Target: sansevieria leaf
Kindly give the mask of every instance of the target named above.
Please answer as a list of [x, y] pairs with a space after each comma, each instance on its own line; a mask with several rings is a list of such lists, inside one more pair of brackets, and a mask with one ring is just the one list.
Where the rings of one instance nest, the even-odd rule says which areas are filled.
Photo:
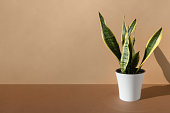
[[125, 38], [125, 37], [127, 30], [125, 22], [125, 18], [124, 16], [122, 28], [122, 33], [121, 37], [122, 41], [122, 46], [124, 44]]
[[135, 53], [135, 52], [132, 41], [131, 40], [131, 36], [130, 38], [131, 33], [135, 30], [136, 24], [136, 19], [134, 19], [132, 23], [130, 25], [128, 29], [129, 43], [129, 47], [131, 55], [131, 57], [133, 57]]
[[134, 19], [132, 23], [130, 25], [128, 29], [128, 34], [130, 37], [131, 34], [134, 30], [136, 26], [136, 19]]
[[135, 43], [135, 35], [136, 27], [135, 27], [133, 35], [133, 47]]
[[130, 38], [131, 33], [135, 30], [136, 24], [136, 19], [134, 19], [130, 25], [127, 32], [129, 33], [127, 34], [126, 34], [125, 38], [128, 37], [129, 37], [129, 46], [130, 56], [130, 60], [132, 56], [133, 57], [135, 53], [135, 52], [132, 41], [131, 40], [131, 36]]
[[138, 66], [139, 58], [139, 52], [137, 52], [132, 58], [131, 63], [131, 67], [132, 69], [136, 68], [137, 64]]
[[131, 39], [130, 35], [129, 38], [129, 51], [130, 53], [129, 62], [126, 69], [127, 70], [126, 73], [132, 73], [133, 69], [132, 71], [132, 66], [131, 62], [132, 58], [135, 54], [135, 52]]
[[135, 43], [135, 36], [133, 36], [133, 47]]
[[129, 48], [132, 58], [135, 54], [135, 52], [133, 44], [131, 40], [131, 37], [129, 37]]
[[101, 30], [104, 41], [108, 47], [117, 58], [120, 62], [121, 56], [121, 54], [119, 46], [115, 37], [111, 30], [108, 28], [102, 15], [101, 14], [100, 12], [99, 15], [101, 26]]
[[120, 63], [121, 71], [122, 73], [126, 73], [126, 68], [128, 64], [130, 55], [129, 46], [129, 37], [126, 37], [123, 47], [121, 59]]
[[[128, 30], [126, 27], [125, 20], [123, 20], [122, 33], [122, 44], [124, 44], [124, 41], [127, 36], [129, 37], [134, 30], [136, 26], [136, 19], [134, 19], [128, 28]], [[128, 34], [125, 33], [128, 31]]]
[[144, 56], [142, 61], [137, 71], [135, 72], [137, 73], [144, 63], [155, 49], [158, 45], [159, 44], [162, 37], [162, 28], [160, 28], [149, 40], [146, 46]]
[[[134, 20], [133, 21], [128, 28], [128, 30], [126, 27], [125, 20], [123, 20], [122, 33], [122, 44], [124, 47], [124, 40], [126, 39], [130, 40], [128, 41], [129, 53], [128, 60], [128, 64], [125, 64], [125, 61], [124, 64], [123, 64], [121, 69], [123, 70], [121, 70], [124, 74], [126, 70], [126, 73], [131, 73], [131, 69], [130, 71], [131, 67], [131, 62], [130, 62], [135, 53], [135, 51], [133, 47], [133, 44], [130, 37], [132, 32], [133, 32], [136, 26], [136, 19]], [[123, 49], [122, 56], [124, 51]]]

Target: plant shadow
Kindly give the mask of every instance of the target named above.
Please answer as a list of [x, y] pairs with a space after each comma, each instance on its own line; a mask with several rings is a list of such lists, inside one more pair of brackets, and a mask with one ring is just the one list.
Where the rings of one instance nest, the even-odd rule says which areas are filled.
[[145, 87], [142, 91], [142, 95], [141, 98], [144, 99], [146, 99], [160, 96], [170, 95], [170, 85], [164, 85], [160, 86], [154, 86], [146, 88]]
[[[159, 96], [170, 95], [170, 85], [168, 85], [170, 84], [166, 85], [154, 86], [142, 89], [142, 97], [140, 98], [144, 99], [151, 98]], [[170, 66], [169, 62], [162, 51], [159, 47], [157, 47], [154, 52], [154, 57], [155, 55], [156, 60], [163, 72], [165, 78], [168, 82], [169, 83], [170, 83]]]

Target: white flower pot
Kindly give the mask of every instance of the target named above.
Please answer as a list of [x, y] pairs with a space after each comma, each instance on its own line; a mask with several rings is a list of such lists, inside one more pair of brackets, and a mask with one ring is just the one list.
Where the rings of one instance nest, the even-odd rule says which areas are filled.
[[119, 93], [119, 97], [121, 100], [130, 102], [135, 101], [140, 99], [141, 95], [142, 82], [144, 77], [144, 73], [145, 71], [141, 69], [139, 72], [139, 74], [122, 74], [120, 70], [121, 69], [117, 69], [115, 73], [116, 73], [117, 81], [118, 81]]

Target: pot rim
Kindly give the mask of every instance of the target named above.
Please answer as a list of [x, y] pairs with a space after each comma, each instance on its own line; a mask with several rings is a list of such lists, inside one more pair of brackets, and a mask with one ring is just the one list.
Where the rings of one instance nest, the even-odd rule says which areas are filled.
[[119, 67], [118, 70], [117, 68], [115, 72], [123, 75], [139, 75], [145, 73], [145, 70], [144, 69], [140, 69], [139, 72], [140, 73], [134, 74], [126, 74], [125, 72], [125, 74], [121, 72], [121, 69]]

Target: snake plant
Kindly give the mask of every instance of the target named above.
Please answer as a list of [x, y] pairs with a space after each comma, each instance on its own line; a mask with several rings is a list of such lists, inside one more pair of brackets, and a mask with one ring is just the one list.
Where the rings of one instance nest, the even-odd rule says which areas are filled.
[[[139, 66], [137, 69], [137, 66], [139, 62], [139, 51], [137, 52], [135, 52], [134, 47], [135, 42], [135, 38], [134, 34], [136, 25], [136, 19], [133, 20], [131, 24], [127, 27], [125, 21], [125, 17], [123, 20], [122, 32], [121, 36], [122, 46], [122, 51], [121, 53], [120, 48], [115, 36], [106, 24], [106, 23], [103, 16], [102, 16], [100, 12], [99, 11], [99, 16], [101, 28], [102, 36], [104, 40], [105, 43], [112, 52], [115, 55], [119, 62], [121, 71], [122, 73], [131, 74], [135, 74], [139, 73], [139, 71], [142, 67], [144, 63], [149, 57], [151, 54], [155, 49], [158, 45], [159, 44], [162, 37], [162, 28], [161, 28], [151, 36], [151, 37], [146, 45], [145, 52], [142, 61]], [[131, 35], [132, 37], [134, 39], [131, 39]], [[133, 37], [132, 35], [133, 32]]]

